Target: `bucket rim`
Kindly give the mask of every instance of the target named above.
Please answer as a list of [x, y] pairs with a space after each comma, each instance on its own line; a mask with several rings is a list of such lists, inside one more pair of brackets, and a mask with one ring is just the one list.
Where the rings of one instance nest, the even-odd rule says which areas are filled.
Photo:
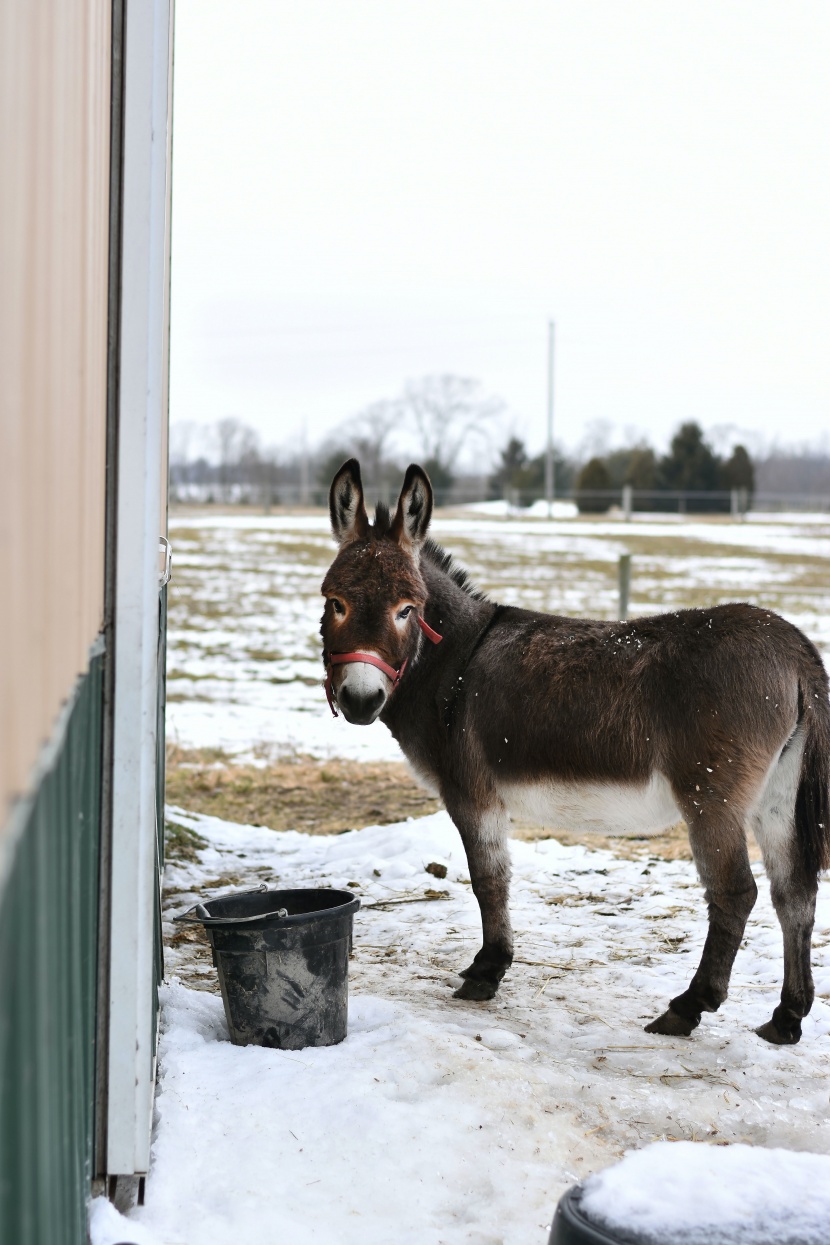
[[[185, 912], [174, 917], [173, 922], [185, 924], [198, 924], [209, 927], [235, 926], [266, 922], [279, 923], [281, 927], [302, 925], [326, 917], [340, 917], [352, 915], [358, 911], [361, 905], [359, 897], [348, 891], [339, 888], [317, 887], [298, 887], [286, 889], [270, 889], [264, 885], [245, 891], [232, 891], [205, 901], [200, 901]], [[306, 894], [311, 891], [323, 891], [329, 895], [342, 897], [342, 903], [299, 913], [280, 916], [279, 912], [280, 906], [275, 904], [275, 911], [245, 916], [213, 916], [210, 912], [211, 905], [230, 899], [237, 899], [252, 895], [283, 897]]]
[[581, 1182], [565, 1191], [557, 1205], [547, 1245], [624, 1245], [626, 1241], [633, 1245], [643, 1238], [616, 1235], [612, 1229], [596, 1223], [587, 1216], [580, 1206], [585, 1183]]

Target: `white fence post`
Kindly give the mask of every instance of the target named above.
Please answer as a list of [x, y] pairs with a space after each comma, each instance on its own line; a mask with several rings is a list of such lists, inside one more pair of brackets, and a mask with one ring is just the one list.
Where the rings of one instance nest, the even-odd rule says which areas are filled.
[[629, 609], [631, 576], [631, 553], [624, 553], [619, 556], [618, 576], [619, 596], [619, 619], [627, 622]]

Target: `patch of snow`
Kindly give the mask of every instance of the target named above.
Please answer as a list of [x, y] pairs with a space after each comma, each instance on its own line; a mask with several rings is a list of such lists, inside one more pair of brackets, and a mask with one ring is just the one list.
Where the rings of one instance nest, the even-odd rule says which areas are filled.
[[[759, 895], [736, 966], [730, 1000], [688, 1040], [647, 1035], [642, 1028], [691, 977], [706, 935], [705, 901], [689, 862], [629, 860], [551, 840], [511, 843], [516, 961], [492, 1002], [472, 1003], [452, 998], [459, 972], [480, 946], [480, 921], [459, 836], [446, 813], [330, 837], [277, 832], [168, 809], [168, 819], [193, 828], [208, 841], [194, 862], [168, 864], [165, 917], [167, 984], [163, 987], [156, 1130], [144, 1204], [128, 1216], [165, 1243], [231, 1240], [237, 1245], [336, 1241], [338, 1245], [544, 1243], [556, 1202], [567, 1187], [633, 1149], [663, 1138], [696, 1138], [830, 1152], [827, 1056], [830, 906], [826, 885], [820, 891], [814, 962], [826, 996], [817, 998], [798, 1048], [770, 1048], [752, 1030], [770, 1015], [781, 989], [781, 937], [759, 867]], [[285, 1052], [230, 1045], [214, 970], [207, 959], [194, 967], [185, 943], [170, 944], [171, 917], [199, 900], [264, 882], [272, 886], [352, 886], [363, 904], [355, 919], [348, 1038], [337, 1047]], [[445, 880], [425, 872], [434, 859], [449, 866]]]
[[180, 1239], [184, 1245], [184, 1238], [165, 1237], [163, 1241], [153, 1232], [133, 1218], [128, 1218], [121, 1214], [106, 1197], [100, 1196], [91, 1201], [89, 1207], [89, 1227], [90, 1245], [177, 1245]]
[[779, 1149], [766, 1149], [739, 1144], [723, 1148], [691, 1142], [659, 1142], [626, 1156], [623, 1160], [586, 1180], [580, 1206], [591, 1221], [651, 1245], [750, 1245], [825, 1245], [830, 1237], [830, 1156]]
[[554, 500], [552, 504], [552, 514], [550, 514], [548, 504], [544, 499], [538, 500], [525, 507], [515, 505], [503, 499], [464, 504], [457, 508], [469, 512], [476, 513], [483, 516], [504, 518], [509, 517], [543, 519], [551, 518], [558, 520], [575, 518], [578, 513], [577, 505], [570, 501]]

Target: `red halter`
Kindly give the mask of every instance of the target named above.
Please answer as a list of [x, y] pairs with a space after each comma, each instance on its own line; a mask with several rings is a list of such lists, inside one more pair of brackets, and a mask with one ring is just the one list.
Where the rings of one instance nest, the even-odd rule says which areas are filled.
[[[372, 665], [381, 670], [392, 682], [392, 692], [401, 680], [408, 663], [407, 658], [397, 670], [377, 656], [370, 653], [350, 652], [348, 653], [330, 653], [327, 664], [327, 674], [324, 686], [329, 705], [334, 717], [339, 716], [335, 707], [332, 685], [333, 665], [363, 663]], [[424, 635], [434, 644], [440, 643], [443, 637], [427, 624], [420, 615], [416, 615], [417, 622]]]

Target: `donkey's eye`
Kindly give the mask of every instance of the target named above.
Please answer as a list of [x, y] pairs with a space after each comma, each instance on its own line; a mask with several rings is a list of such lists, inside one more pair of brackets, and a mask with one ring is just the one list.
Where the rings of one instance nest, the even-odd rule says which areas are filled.
[[346, 609], [342, 602], [335, 598], [330, 598], [335, 614], [342, 616], [346, 615]]
[[407, 618], [411, 612], [414, 607], [412, 605], [408, 605], [398, 612], [397, 617], [398, 619], [403, 620]]

